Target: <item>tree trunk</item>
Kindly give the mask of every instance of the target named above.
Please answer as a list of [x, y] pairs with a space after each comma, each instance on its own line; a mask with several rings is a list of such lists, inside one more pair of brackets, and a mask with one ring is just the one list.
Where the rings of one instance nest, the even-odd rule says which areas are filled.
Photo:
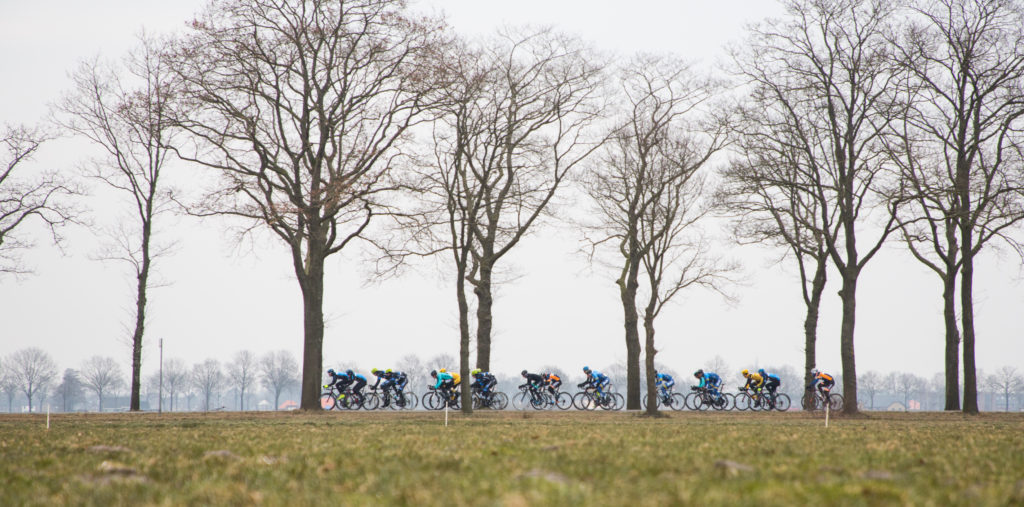
[[[826, 284], [827, 272], [827, 257], [819, 255], [812, 284], [810, 297], [807, 302], [804, 326], [805, 336], [805, 375], [804, 386], [810, 385], [814, 379], [811, 372], [816, 366], [816, 332], [819, 319], [821, 298]], [[812, 410], [814, 406], [813, 399], [807, 395], [804, 410]]]
[[856, 367], [855, 363], [854, 340], [855, 319], [856, 311], [856, 297], [857, 279], [859, 274], [855, 268], [848, 264], [847, 272], [843, 274], [843, 287], [840, 293], [842, 300], [841, 345], [840, 349], [843, 375], [843, 394], [845, 401], [843, 412], [847, 414], [854, 414], [858, 413], [857, 400]]
[[466, 414], [472, 414], [472, 396], [469, 384], [470, 345], [469, 310], [465, 289], [466, 266], [468, 249], [462, 249], [459, 256], [456, 260], [457, 266], [456, 294], [459, 313], [460, 347], [460, 374], [462, 378], [462, 390], [461, 394], [462, 412]]
[[132, 370], [130, 404], [130, 411], [140, 411], [141, 374], [141, 365], [142, 351], [145, 323], [145, 315], [147, 300], [148, 277], [150, 269], [150, 246], [151, 224], [148, 220], [143, 223], [142, 254], [142, 264], [138, 276], [136, 315], [136, 321], [132, 341]]
[[945, 410], [960, 410], [959, 357], [960, 335], [956, 315], [956, 281], [955, 272], [947, 266], [947, 274], [943, 280], [944, 286], [943, 297], [945, 332]]
[[[315, 245], [307, 255], [306, 273], [298, 273], [303, 299], [304, 323], [304, 340], [302, 382], [300, 409], [305, 410], [322, 410], [319, 400], [319, 396], [322, 376], [322, 350], [324, 331], [323, 306], [324, 282], [324, 257]], [[275, 411], [277, 406], [275, 399]]]
[[645, 313], [644, 321], [645, 335], [645, 360], [647, 396], [647, 408], [646, 413], [653, 416], [658, 414], [658, 402], [659, 394], [655, 386], [655, 365], [654, 361], [657, 351], [654, 345], [655, 330], [654, 325], [655, 316], [652, 310], [655, 296], [652, 296], [652, 300]]
[[477, 354], [476, 367], [484, 371], [490, 371], [491, 338], [492, 326], [492, 309], [493, 305], [492, 288], [492, 274], [493, 266], [486, 262], [481, 262], [478, 281], [474, 285], [474, 293], [476, 294], [478, 303], [477, 310]]
[[638, 291], [638, 284], [637, 279], [639, 267], [638, 262], [631, 262], [624, 275], [626, 279], [621, 279], [617, 282], [620, 288], [620, 298], [623, 306], [625, 338], [627, 353], [627, 409], [634, 410], [640, 408], [640, 372], [639, 368], [641, 351], [638, 328], [638, 313], [635, 299]]
[[975, 414], [979, 413], [975, 356], [975, 340], [973, 306], [973, 255], [970, 250], [972, 232], [969, 227], [962, 227], [962, 241], [963, 255], [961, 293], [961, 305], [963, 325], [963, 353], [964, 379], [963, 412], [969, 414]]

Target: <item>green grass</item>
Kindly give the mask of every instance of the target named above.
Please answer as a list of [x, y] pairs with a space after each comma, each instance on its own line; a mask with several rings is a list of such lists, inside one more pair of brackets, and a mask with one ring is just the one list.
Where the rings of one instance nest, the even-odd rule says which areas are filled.
[[[304, 413], [59, 415], [52, 418], [50, 431], [45, 429], [45, 416], [0, 415], [0, 505], [268, 504], [273, 505], [351, 504], [504, 505], [669, 505], [808, 504], [891, 505], [1024, 505], [1024, 416], [987, 414], [972, 418], [954, 414], [873, 414], [857, 419], [837, 418], [825, 429], [821, 417], [802, 414], [676, 413], [669, 418], [651, 419], [625, 413], [566, 413], [485, 413], [466, 418], [453, 414], [446, 429], [440, 413]], [[124, 447], [103, 450], [94, 446]]]

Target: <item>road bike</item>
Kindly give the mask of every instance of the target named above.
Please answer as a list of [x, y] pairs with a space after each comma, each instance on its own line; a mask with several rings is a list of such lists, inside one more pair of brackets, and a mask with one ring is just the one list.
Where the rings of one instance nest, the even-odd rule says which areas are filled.
[[349, 388], [342, 392], [336, 386], [324, 385], [323, 388], [327, 390], [322, 393], [320, 397], [320, 404], [322, 409], [327, 410], [356, 410], [362, 407], [364, 399], [362, 395], [352, 392]]
[[509, 405], [509, 398], [505, 393], [496, 391], [491, 391], [486, 394], [483, 393], [479, 387], [472, 387], [473, 409], [484, 409], [503, 410]]
[[733, 408], [735, 401], [735, 397], [729, 393], [725, 393], [721, 391], [721, 387], [713, 392], [709, 388], [705, 387], [691, 386], [692, 392], [687, 395], [685, 399], [686, 407], [692, 410], [705, 410], [712, 409], [721, 411]]
[[606, 410], [620, 410], [625, 405], [625, 401], [622, 395], [606, 390], [600, 394], [596, 387], [588, 386], [582, 391], [576, 393], [572, 398], [572, 405], [579, 410], [594, 410], [598, 408]]
[[[671, 392], [664, 384], [658, 382], [657, 387], [658, 392], [657, 399], [658, 408], [665, 407], [678, 411], [686, 408], [686, 402], [685, 397], [680, 393]], [[648, 405], [647, 396], [642, 396], [642, 405], [645, 410]]]
[[830, 410], [834, 412], [842, 410], [844, 406], [844, 399], [842, 395], [838, 393], [831, 393], [831, 391], [826, 391], [824, 395], [820, 390], [812, 388], [808, 388], [801, 400], [801, 406], [808, 410], [824, 410], [826, 403]]

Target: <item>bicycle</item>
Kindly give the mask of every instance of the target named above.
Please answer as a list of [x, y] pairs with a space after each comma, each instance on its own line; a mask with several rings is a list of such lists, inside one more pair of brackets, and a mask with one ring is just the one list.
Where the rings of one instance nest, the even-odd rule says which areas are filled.
[[736, 410], [750, 410], [754, 411], [765, 410], [770, 410], [773, 408], [769, 401], [768, 397], [759, 390], [751, 392], [746, 386], [738, 388], [739, 393], [735, 395], [734, 402]]
[[457, 390], [448, 391], [443, 389], [435, 389], [434, 386], [428, 386], [429, 392], [423, 396], [423, 406], [429, 410], [443, 410], [447, 405], [450, 409], [460, 409], [460, 397]]
[[[658, 391], [657, 402], [659, 408], [665, 406], [671, 409], [679, 411], [686, 407], [686, 398], [680, 393], [676, 393], [672, 392], [662, 384], [658, 382], [657, 387]], [[647, 396], [642, 396], [642, 402], [643, 408], [646, 409], [648, 405]]]
[[503, 410], [508, 406], [509, 400], [508, 396], [504, 392], [490, 391], [485, 395], [478, 387], [474, 387], [472, 392], [473, 398], [473, 409], [480, 409], [487, 408], [497, 410]]
[[348, 389], [342, 392], [335, 386], [324, 385], [322, 388], [329, 389], [321, 394], [321, 408], [325, 410], [339, 409], [356, 410], [362, 407], [364, 399], [363, 396], [357, 394]]
[[685, 399], [685, 403], [686, 407], [692, 410], [703, 410], [714, 409], [719, 411], [730, 410], [734, 405], [735, 401], [735, 397], [729, 393], [721, 392], [721, 385], [713, 395], [710, 389], [706, 387], [691, 386], [692, 393], [688, 394]]
[[598, 392], [596, 387], [592, 386], [588, 386], [582, 391], [576, 393], [572, 398], [572, 405], [579, 410], [594, 410], [599, 407], [605, 410], [620, 410], [625, 404], [624, 398], [619, 394], [606, 390], [602, 393]]
[[842, 395], [838, 393], [831, 393], [831, 391], [826, 391], [826, 394], [822, 394], [822, 392], [811, 387], [807, 391], [801, 399], [801, 406], [810, 411], [823, 410], [827, 403], [830, 410], [834, 412], [842, 410], [844, 405], [844, 399]]
[[518, 387], [520, 392], [513, 396], [512, 401], [513, 407], [517, 410], [524, 410], [528, 405], [536, 410], [540, 410], [549, 407], [548, 402], [538, 388], [525, 384]]
[[[412, 410], [416, 408], [418, 404], [418, 398], [415, 393], [403, 391], [405, 390], [400, 391], [394, 387], [389, 387], [385, 389], [385, 400], [388, 400], [387, 408], [394, 410]], [[388, 391], [392, 391], [389, 395]]]

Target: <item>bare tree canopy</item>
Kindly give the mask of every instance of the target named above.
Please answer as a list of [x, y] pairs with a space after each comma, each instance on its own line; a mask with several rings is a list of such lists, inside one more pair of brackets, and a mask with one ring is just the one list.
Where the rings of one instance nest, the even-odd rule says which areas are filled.
[[901, 171], [900, 197], [909, 202], [900, 213], [903, 237], [913, 256], [938, 275], [942, 282], [945, 329], [946, 409], [959, 409], [958, 350], [960, 339], [956, 303], [957, 273], [960, 277], [960, 309], [963, 332], [964, 412], [977, 413], [977, 379], [974, 354], [975, 334], [973, 299], [974, 259], [983, 246], [997, 239], [1010, 246], [1024, 259], [1024, 247], [1006, 232], [1024, 219], [1024, 89], [1024, 7], [1018, 2], [975, 0], [920, 0], [910, 3], [908, 28], [892, 40], [896, 61], [905, 77], [901, 90], [907, 113], [892, 128], [890, 150]]
[[[642, 285], [648, 297], [644, 312], [648, 407], [650, 413], [656, 413], [654, 381], [654, 321], [666, 303], [681, 290], [694, 284], [717, 288], [727, 267], [709, 258], [708, 245], [698, 228], [698, 222], [710, 209], [705, 204], [705, 176], [701, 170], [712, 155], [723, 147], [725, 135], [709, 123], [699, 124], [707, 115], [702, 109], [715, 93], [715, 86], [683, 62], [663, 57], [639, 56], [620, 70], [620, 88], [624, 103], [616, 126], [601, 150], [601, 156], [584, 177], [584, 186], [596, 205], [595, 222], [586, 225], [592, 258], [597, 247], [608, 246], [617, 259], [619, 295], [623, 306], [627, 356], [627, 408], [640, 409], [640, 346], [636, 297]], [[642, 270], [646, 275], [644, 285], [638, 279]]]
[[290, 389], [300, 381], [298, 364], [293, 355], [284, 349], [266, 354], [260, 361], [259, 370], [261, 377], [260, 381], [263, 386], [274, 394], [274, 411], [279, 408], [280, 395], [286, 389]]
[[175, 92], [159, 41], [142, 36], [137, 47], [120, 66], [102, 63], [97, 59], [81, 63], [72, 76], [74, 87], [58, 105], [62, 115], [57, 119], [63, 127], [101, 147], [104, 155], [88, 164], [89, 175], [129, 200], [132, 218], [119, 221], [117, 227], [107, 232], [111, 242], [100, 258], [128, 263], [136, 281], [134, 325], [131, 339], [132, 359], [129, 409], [135, 411], [140, 409], [142, 350], [152, 262], [168, 250], [153, 243], [156, 217], [171, 209], [172, 193], [160, 179], [173, 139], [173, 133], [168, 115], [168, 103]]
[[1010, 396], [1024, 392], [1024, 376], [1020, 375], [1015, 367], [1005, 366], [995, 373], [988, 376], [986, 380], [988, 387], [998, 394], [1002, 395], [1004, 399], [1004, 411], [1009, 411]]
[[31, 347], [14, 352], [6, 361], [19, 388], [27, 398], [30, 413], [33, 409], [33, 400], [40, 395], [44, 395], [57, 375], [57, 365], [47, 352], [35, 347]]
[[225, 384], [225, 379], [222, 368], [221, 363], [215, 359], [207, 359], [207, 360], [192, 367], [190, 375], [190, 383], [198, 392], [203, 397], [203, 402], [202, 406], [204, 411], [220, 408], [211, 406], [211, 398], [224, 388]]
[[251, 351], [247, 350], [243, 350], [236, 353], [228, 367], [228, 376], [227, 383], [233, 387], [236, 387], [239, 391], [240, 410], [245, 410], [245, 397], [246, 391], [256, 383], [257, 371], [259, 364], [258, 357]]
[[403, 146], [434, 88], [431, 53], [443, 32], [436, 21], [410, 18], [400, 0], [289, 0], [285, 2], [218, 0], [191, 27], [191, 33], [177, 42], [172, 64], [184, 87], [177, 124], [188, 134], [191, 145], [180, 148], [179, 156], [219, 173], [222, 184], [192, 210], [199, 215], [229, 215], [246, 220], [251, 228], [264, 227], [287, 245], [304, 302], [303, 409], [317, 410], [322, 363], [324, 276], [325, 260], [363, 235], [374, 216], [391, 213], [388, 194], [399, 186], [392, 172], [401, 161]]
[[[787, 17], [754, 27], [745, 49], [737, 58], [750, 106], [743, 118], [744, 146], [783, 156], [787, 168], [777, 186], [798, 191], [813, 201], [820, 218], [813, 233], [821, 236], [829, 256], [839, 272], [843, 286], [839, 293], [843, 305], [840, 338], [846, 413], [858, 411], [854, 343], [857, 281], [866, 264], [874, 257], [896, 225], [885, 192], [892, 179], [880, 141], [897, 111], [889, 90], [897, 80], [886, 39], [894, 10], [887, 2], [862, 0], [787, 0]], [[864, 249], [864, 233], [873, 214], [883, 222]]]
[[97, 410], [102, 412], [104, 396], [124, 385], [124, 379], [118, 364], [114, 359], [109, 357], [94, 356], [83, 363], [80, 371], [82, 380], [85, 386], [97, 396]]
[[75, 221], [77, 211], [67, 198], [81, 193], [56, 171], [38, 170], [30, 162], [42, 144], [50, 138], [42, 130], [25, 127], [4, 126], [0, 134], [0, 275], [7, 273], [19, 275], [31, 272], [31, 268], [23, 262], [21, 253], [32, 247], [34, 243], [26, 232], [28, 224], [35, 219], [45, 225], [53, 242], [59, 245], [63, 239], [60, 233], [61, 227]]

